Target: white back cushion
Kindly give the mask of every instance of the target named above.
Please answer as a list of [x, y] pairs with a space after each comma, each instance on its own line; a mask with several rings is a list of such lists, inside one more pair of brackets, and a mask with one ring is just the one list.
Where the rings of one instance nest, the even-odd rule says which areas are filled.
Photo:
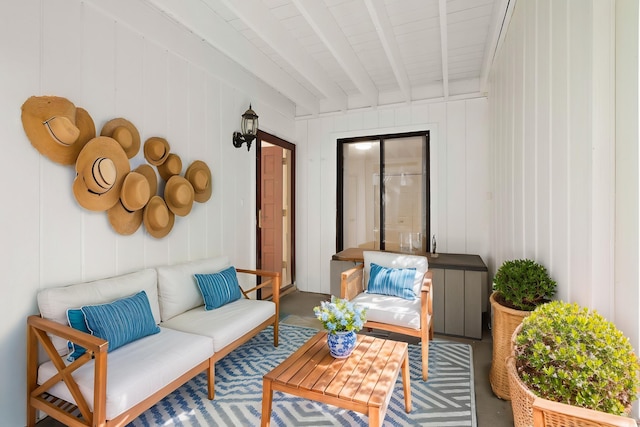
[[163, 322], [167, 321], [175, 316], [204, 304], [202, 296], [197, 284], [194, 274], [199, 273], [214, 273], [230, 266], [229, 259], [225, 256], [187, 262], [169, 266], [157, 267], [158, 281], [158, 293], [161, 318]]
[[[37, 294], [37, 299], [40, 313], [43, 318], [50, 319], [62, 324], [68, 325], [66, 313], [68, 308], [79, 308], [84, 305], [90, 305], [106, 303], [135, 294], [142, 290], [146, 292], [156, 324], [160, 322], [160, 309], [158, 303], [157, 278], [155, 269], [147, 269], [119, 276], [71, 285], [44, 289]], [[67, 353], [67, 341], [57, 337], [53, 337], [53, 343], [60, 354]]]
[[424, 256], [377, 251], [363, 251], [364, 265], [364, 286], [366, 290], [368, 285], [371, 263], [390, 268], [416, 268], [416, 273], [413, 287], [415, 295], [419, 297], [424, 275], [428, 269], [428, 259]]

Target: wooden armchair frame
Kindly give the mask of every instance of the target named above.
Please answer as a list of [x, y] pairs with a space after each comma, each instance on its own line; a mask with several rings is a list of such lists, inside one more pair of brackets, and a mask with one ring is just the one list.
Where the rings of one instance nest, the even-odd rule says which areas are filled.
[[[428, 270], [424, 276], [420, 293], [421, 314], [420, 319], [420, 330], [390, 324], [371, 321], [366, 321], [364, 326], [367, 328], [384, 330], [420, 338], [422, 345], [421, 353], [422, 359], [422, 377], [425, 382], [428, 378], [428, 366], [429, 340], [433, 338], [433, 305], [432, 282], [432, 273]], [[365, 290], [364, 285], [364, 264], [358, 264], [353, 268], [341, 273], [341, 297], [350, 300], [354, 298]]]

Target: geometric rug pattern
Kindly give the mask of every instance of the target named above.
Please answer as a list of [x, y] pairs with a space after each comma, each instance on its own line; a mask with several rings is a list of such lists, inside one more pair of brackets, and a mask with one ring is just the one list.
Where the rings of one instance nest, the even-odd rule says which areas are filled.
[[[318, 330], [280, 323], [279, 347], [273, 348], [273, 329], [269, 327], [215, 364], [215, 400], [207, 400], [207, 381], [204, 373], [192, 379], [130, 423], [130, 427], [151, 426], [183, 427], [200, 426], [259, 426], [261, 417], [262, 389], [262, 377], [308, 340]], [[477, 427], [471, 347], [467, 344], [437, 340], [430, 341], [429, 356], [429, 378], [427, 382], [421, 381], [420, 344], [409, 344], [409, 354], [412, 400], [412, 411], [408, 415], [405, 411], [400, 374], [382, 426], [422, 426], [453, 427], [462, 426]], [[271, 426], [368, 426], [368, 417], [362, 414], [292, 396], [276, 391], [273, 396]]]

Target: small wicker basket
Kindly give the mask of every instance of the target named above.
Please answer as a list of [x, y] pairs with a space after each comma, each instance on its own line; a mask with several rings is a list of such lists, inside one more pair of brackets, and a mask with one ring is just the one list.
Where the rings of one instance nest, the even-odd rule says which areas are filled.
[[506, 359], [512, 354], [512, 336], [515, 330], [531, 312], [513, 309], [503, 306], [496, 301], [495, 292], [490, 296], [490, 300], [493, 313], [493, 321], [492, 332], [493, 348], [492, 361], [489, 378], [492, 390], [496, 396], [504, 400], [510, 400], [509, 383], [509, 377], [506, 365]]

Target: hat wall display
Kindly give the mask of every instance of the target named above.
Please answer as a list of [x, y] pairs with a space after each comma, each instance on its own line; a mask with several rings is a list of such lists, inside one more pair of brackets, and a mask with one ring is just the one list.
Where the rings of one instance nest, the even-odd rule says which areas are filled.
[[177, 155], [171, 152], [167, 158], [161, 165], [157, 166], [158, 172], [164, 181], [168, 181], [172, 176], [181, 174], [182, 168], [182, 163], [181, 158]]
[[113, 229], [120, 234], [127, 235], [133, 234], [141, 225], [143, 217], [143, 210], [150, 198], [150, 185], [148, 180], [143, 174], [133, 171], [125, 177], [122, 186], [120, 200], [114, 206], [107, 210], [107, 215], [110, 223]]
[[169, 209], [175, 214], [179, 216], [185, 216], [189, 214], [192, 208], [194, 200], [194, 189], [188, 180], [178, 175], [175, 175], [170, 177], [166, 184], [164, 192], [164, 199]]
[[76, 163], [76, 177], [73, 183], [73, 192], [76, 199], [81, 206], [92, 211], [104, 211], [112, 207], [118, 202], [124, 178], [130, 171], [129, 161], [122, 147], [112, 138], [100, 136], [89, 141], [79, 154]]
[[175, 221], [175, 217], [174, 213], [170, 211], [165, 202], [160, 196], [153, 196], [144, 209], [143, 216], [143, 222], [150, 235], [156, 238], [163, 238], [170, 232], [173, 227]]
[[208, 201], [210, 199], [212, 192], [212, 183], [211, 172], [208, 166], [202, 161], [196, 159], [187, 169], [184, 176], [190, 182], [193, 187], [195, 195], [194, 196], [195, 201], [201, 203]]
[[139, 151], [140, 147], [140, 136], [136, 127], [129, 121], [123, 118], [118, 118], [108, 121], [102, 128], [100, 135], [110, 137], [116, 140], [121, 145], [129, 159], [133, 158]]
[[150, 137], [145, 143], [143, 148], [144, 156], [148, 163], [152, 165], [157, 166], [163, 164], [169, 155], [170, 151], [170, 147], [168, 142], [164, 138], [156, 137]]
[[24, 129], [31, 143], [40, 153], [56, 163], [67, 165], [73, 165], [84, 145], [95, 136], [95, 127], [92, 119], [86, 110], [81, 110], [79, 121], [77, 116], [78, 110], [72, 102], [65, 98], [52, 96], [42, 96], [38, 97], [32, 96], [23, 104], [21, 117]]
[[145, 176], [149, 184], [150, 192], [150, 197], [157, 195], [158, 185], [158, 181], [156, 173], [153, 167], [147, 164], [143, 164], [139, 166], [133, 171], [141, 174]]

